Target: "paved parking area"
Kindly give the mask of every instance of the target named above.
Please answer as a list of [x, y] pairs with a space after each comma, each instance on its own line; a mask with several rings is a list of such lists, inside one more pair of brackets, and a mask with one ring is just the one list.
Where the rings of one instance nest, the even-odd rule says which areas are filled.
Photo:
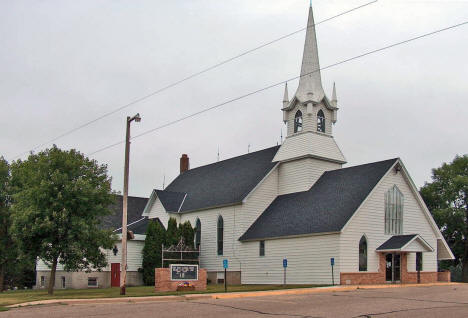
[[33, 317], [38, 318], [71, 317], [110, 317], [114, 318], [127, 317], [137, 318], [142, 317], [202, 317], [206, 318], [217, 317], [227, 318], [234, 317], [403, 317], [468, 317], [468, 284], [462, 285], [422, 287], [391, 288], [385, 289], [362, 289], [354, 291], [349, 291], [314, 294], [225, 299], [194, 299], [189, 301], [138, 303], [124, 303], [36, 306], [14, 309], [7, 312], [0, 313], [0, 318], [12, 317], [19, 318]]

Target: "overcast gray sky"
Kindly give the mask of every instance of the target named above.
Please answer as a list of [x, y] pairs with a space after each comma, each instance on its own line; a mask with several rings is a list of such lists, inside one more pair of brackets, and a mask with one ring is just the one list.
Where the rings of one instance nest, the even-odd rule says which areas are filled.
[[[184, 1], [136, 0], [42, 1], [2, 0], [0, 4], [0, 154], [9, 159], [68, 130], [197, 71], [263, 43], [306, 26], [308, 0], [240, 0], [232, 1], [200, 0]], [[347, 166], [400, 156], [418, 186], [430, 179], [431, 169], [453, 159], [455, 155], [468, 153], [468, 82], [468, 24], [461, 27], [323, 71], [322, 76], [325, 90], [330, 95], [332, 83], [336, 82], [340, 110], [333, 133], [348, 161]], [[284, 128], [281, 111], [283, 87], [276, 87], [134, 140], [131, 151], [130, 195], [149, 196], [153, 188], [161, 188], [164, 174], [167, 184], [178, 175], [180, 154], [188, 153], [192, 168], [216, 161], [219, 146], [221, 160], [246, 153], [250, 143], [252, 151], [276, 145]], [[180, 117], [299, 74], [305, 32], [301, 32], [116, 113], [55, 142], [61, 148], [76, 148], [87, 154], [125, 138], [125, 117], [140, 112], [143, 121], [132, 125], [134, 135]], [[381, 0], [374, 4], [317, 26], [320, 61], [322, 67], [385, 45], [468, 20], [468, 1], [411, 1]], [[122, 191], [124, 147], [120, 145], [91, 156], [101, 163], [108, 163], [114, 189]], [[371, 0], [314, 0], [314, 14], [317, 22]], [[295, 92], [297, 81], [289, 82], [291, 97]]]

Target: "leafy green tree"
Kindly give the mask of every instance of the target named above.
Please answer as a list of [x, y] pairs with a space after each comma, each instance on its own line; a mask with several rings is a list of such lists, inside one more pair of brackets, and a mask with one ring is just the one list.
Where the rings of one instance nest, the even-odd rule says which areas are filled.
[[445, 163], [440, 167], [432, 170], [432, 183], [427, 183], [421, 188], [420, 192], [426, 204], [431, 212], [443, 235], [455, 255], [455, 265], [462, 264], [462, 280], [468, 283], [468, 208], [467, 204], [468, 182], [468, 155], [456, 156], [454, 160], [449, 164]]
[[11, 165], [11, 169], [13, 192], [13, 222], [12, 231], [17, 238], [23, 250], [34, 251], [38, 257], [47, 263], [51, 269], [48, 293], [53, 294], [57, 264], [62, 264], [67, 271], [83, 270], [88, 271], [93, 269], [99, 270], [108, 264], [103, 249], [111, 249], [116, 239], [110, 230], [101, 230], [100, 221], [102, 217], [111, 213], [108, 208], [115, 198], [111, 190], [111, 179], [107, 174], [107, 166], [98, 164], [95, 160], [90, 160], [76, 150], [64, 151], [55, 146], [37, 154], [31, 154], [26, 161], [17, 161]]
[[0, 292], [5, 289], [5, 278], [7, 275], [7, 265], [12, 263], [16, 257], [16, 248], [10, 234], [11, 221], [10, 198], [9, 188], [10, 182], [10, 167], [7, 161], [2, 157], [0, 157]]
[[166, 235], [166, 241], [165, 245], [168, 247], [175, 245], [179, 242], [180, 238], [180, 234], [177, 226], [177, 222], [176, 219], [171, 217], [168, 222], [168, 225]]
[[166, 232], [164, 228], [158, 220], [150, 220], [148, 226], [146, 234], [145, 243], [143, 250], [143, 280], [146, 285], [155, 285], [155, 268], [162, 268], [162, 246], [166, 239]]
[[194, 246], [194, 230], [191, 225], [190, 221], [186, 221], [186, 222], [179, 224], [179, 236], [184, 238], [185, 244], [189, 247], [193, 248]]

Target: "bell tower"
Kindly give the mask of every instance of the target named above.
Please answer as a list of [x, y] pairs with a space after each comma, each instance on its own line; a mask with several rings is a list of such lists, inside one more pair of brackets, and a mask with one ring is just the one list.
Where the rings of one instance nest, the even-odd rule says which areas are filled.
[[[289, 100], [288, 87], [286, 83], [283, 101], [283, 120], [287, 127], [287, 136], [274, 158], [272, 162], [280, 162], [280, 178], [282, 173], [286, 183], [289, 178], [287, 170], [303, 171], [305, 181], [296, 187], [291, 188], [285, 185], [283, 193], [293, 192], [299, 190], [307, 190], [324, 171], [340, 168], [346, 161], [333, 136], [332, 126], [337, 122], [337, 113], [338, 109], [335, 84], [334, 83], [331, 101], [326, 95], [322, 83], [312, 3], [309, 8], [306, 34], [299, 83], [294, 96]], [[312, 175], [312, 169], [319, 175]]]

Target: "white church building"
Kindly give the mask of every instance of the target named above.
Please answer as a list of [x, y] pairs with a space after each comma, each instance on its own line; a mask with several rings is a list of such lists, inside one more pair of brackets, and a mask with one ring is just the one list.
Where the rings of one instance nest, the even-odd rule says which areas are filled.
[[223, 260], [228, 259], [227, 279], [232, 283], [253, 284], [282, 284], [284, 277], [283, 260], [287, 259], [287, 284], [332, 284], [331, 262], [334, 262], [334, 283], [357, 284], [394, 282], [430, 282], [449, 279], [447, 273], [438, 273], [438, 260], [453, 259], [453, 255], [421, 197], [402, 161], [397, 158], [350, 167], [342, 167], [347, 162], [333, 136], [333, 126], [337, 121], [338, 107], [335, 86], [330, 100], [326, 95], [322, 86], [313, 13], [310, 7], [299, 85], [290, 101], [286, 85], [283, 103], [283, 120], [287, 125], [287, 137], [281, 145], [189, 170], [188, 155], [182, 155], [180, 175], [164, 190], [154, 190], [142, 214], [151, 219], [157, 218], [166, 226], [171, 216], [179, 222], [189, 221], [196, 229], [196, 246], [200, 248], [200, 266], [208, 271], [209, 281], [216, 282], [224, 279]]
[[[281, 145], [191, 169], [188, 156], [183, 154], [180, 163], [180, 175], [163, 190], [153, 190], [148, 201], [134, 209], [141, 211], [134, 218], [137, 226], [146, 229], [147, 219], [157, 219], [167, 228], [169, 218], [175, 218], [179, 223], [189, 221], [196, 229], [195, 244], [200, 250], [200, 267], [207, 270], [209, 280], [214, 283], [224, 280], [223, 260], [228, 260], [227, 279], [230, 284], [282, 284], [284, 277], [283, 262], [287, 260], [287, 284], [332, 284], [332, 261], [335, 284], [344, 284], [435, 282], [449, 279], [448, 273], [438, 273], [438, 261], [454, 257], [421, 197], [401, 159], [397, 158], [350, 167], [343, 167], [347, 160], [333, 137], [333, 126], [337, 121], [338, 106], [335, 87], [330, 100], [326, 95], [322, 86], [313, 13], [310, 7], [300, 78], [296, 93], [289, 99], [286, 85], [282, 108], [283, 120], [287, 125], [287, 136]], [[119, 269], [120, 249], [118, 244], [115, 252], [108, 251], [110, 265], [99, 277], [95, 274], [75, 273], [69, 277], [59, 270], [65, 288], [65, 280], [80, 282], [70, 286], [89, 286], [89, 281], [100, 286], [110, 286]], [[135, 232], [140, 236], [127, 247], [131, 262], [129, 269], [134, 275], [134, 283], [140, 282], [144, 232]], [[50, 269], [40, 261], [38, 265], [38, 287], [44, 286]]]

